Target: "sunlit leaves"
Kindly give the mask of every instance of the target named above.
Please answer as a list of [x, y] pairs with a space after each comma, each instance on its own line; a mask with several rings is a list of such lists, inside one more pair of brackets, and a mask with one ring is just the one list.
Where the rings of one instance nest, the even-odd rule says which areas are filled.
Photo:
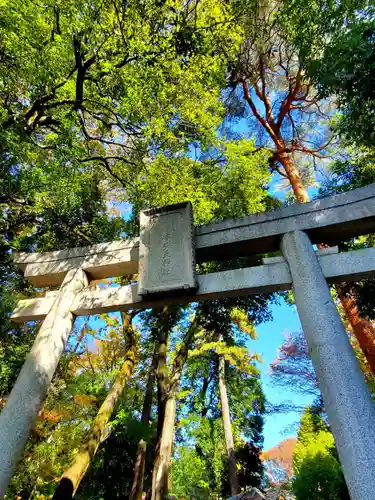
[[246, 347], [233, 346], [229, 346], [223, 342], [204, 342], [200, 348], [194, 350], [190, 353], [190, 357], [199, 356], [210, 351], [214, 352], [218, 355], [223, 355], [226, 360], [234, 367], [244, 372], [251, 374], [257, 374], [258, 371], [253, 361], [262, 361], [258, 353], [250, 354]]
[[297, 500], [315, 500], [317, 496], [321, 496], [330, 500], [343, 500], [349, 498], [339, 461], [334, 446], [334, 439], [319, 415], [315, 414], [311, 408], [307, 408], [302, 416], [300, 427], [298, 433], [298, 441], [293, 456], [293, 471], [295, 476], [293, 482], [293, 489], [296, 495]]
[[146, 205], [162, 206], [187, 200], [191, 201], [196, 223], [202, 223], [264, 210], [267, 192], [264, 188], [269, 180], [268, 163], [267, 165], [268, 154], [263, 151], [256, 151], [252, 142], [247, 140], [232, 142], [218, 142], [215, 149], [205, 152], [196, 152], [200, 155], [196, 160], [178, 153], [171, 155], [159, 154], [151, 161], [144, 164], [143, 170], [139, 172], [136, 186], [129, 188], [128, 192], [135, 198]]

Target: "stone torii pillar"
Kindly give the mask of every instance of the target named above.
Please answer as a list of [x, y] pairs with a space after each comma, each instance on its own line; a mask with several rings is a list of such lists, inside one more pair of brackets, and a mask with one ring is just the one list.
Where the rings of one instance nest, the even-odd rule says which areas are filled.
[[38, 333], [31, 351], [28, 355], [6, 404], [0, 415], [0, 497], [3, 498], [15, 468], [22, 455], [30, 430], [35, 423], [38, 414], [52, 378], [64, 349], [66, 341], [73, 325], [74, 317], [70, 310], [77, 293], [87, 286], [88, 282], [85, 274], [81, 269], [68, 271], [52, 307], [44, 321]]
[[[279, 210], [193, 227], [191, 205], [184, 203], [158, 209], [146, 210], [141, 216], [140, 239], [125, 240], [40, 254], [15, 254], [15, 261], [28, 280], [36, 287], [61, 285], [60, 290], [42, 298], [21, 300], [12, 316], [13, 320], [21, 322], [46, 318], [0, 418], [0, 497], [4, 494], [11, 475], [21, 454], [61, 355], [75, 316], [131, 309], [143, 309], [167, 304], [217, 299], [221, 297], [252, 295], [289, 289], [293, 286], [297, 306], [308, 342], [352, 500], [373, 500], [375, 488], [375, 455], [373, 451], [375, 440], [375, 407], [328, 289], [326, 278], [331, 283], [375, 277], [375, 247], [341, 253], [335, 250], [313, 252], [312, 243], [325, 242], [333, 246], [345, 239], [375, 232], [375, 184], [351, 192], [332, 196], [301, 205], [295, 205]], [[232, 269], [204, 275], [195, 276], [195, 264], [219, 260], [230, 262], [234, 258], [280, 251], [280, 239], [284, 257], [264, 258], [262, 264], [240, 269]], [[138, 286], [128, 285], [95, 289], [87, 288], [86, 272], [91, 280], [139, 273]]]
[[331, 296], [329, 288], [307, 233], [300, 231], [294, 231], [283, 236], [281, 246], [283, 254], [288, 262], [293, 281], [292, 288], [295, 300], [323, 397], [325, 407], [332, 430], [348, 488], [352, 500], [373, 500], [375, 496], [375, 406], [339, 315]]

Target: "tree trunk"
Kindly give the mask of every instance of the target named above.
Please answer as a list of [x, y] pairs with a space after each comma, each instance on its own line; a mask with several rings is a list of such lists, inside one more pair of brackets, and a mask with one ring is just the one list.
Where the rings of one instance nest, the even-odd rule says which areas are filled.
[[168, 370], [166, 362], [167, 357], [166, 353], [167, 345], [166, 339], [159, 343], [158, 360], [156, 373], [157, 379], [157, 390], [158, 410], [157, 433], [157, 439], [160, 440], [162, 433], [164, 419], [165, 401], [169, 391], [169, 377]]
[[310, 199], [306, 189], [305, 188], [299, 172], [289, 154], [285, 153], [286, 154], [280, 155], [279, 160], [282, 165], [284, 169], [296, 198], [299, 203], [306, 203], [310, 201]]
[[162, 430], [160, 444], [157, 457], [155, 463], [153, 474], [152, 496], [152, 500], [164, 500], [168, 498], [168, 475], [170, 459], [172, 449], [174, 433], [176, 410], [176, 390], [170, 395], [165, 402], [163, 427]]
[[[351, 325], [353, 332], [357, 339], [360, 346], [373, 373], [375, 374], [375, 331], [370, 321], [360, 316], [356, 300], [356, 296], [354, 284], [350, 284], [350, 290], [347, 294], [340, 285], [336, 286], [339, 298], [342, 304], [345, 314]], [[309, 197], [302, 183], [298, 170], [297, 170], [291, 157], [287, 153], [280, 159], [297, 200], [301, 204], [309, 201]]]
[[[135, 462], [133, 483], [130, 498], [130, 500], [141, 500], [142, 496], [145, 466], [145, 462], [147, 447], [147, 443], [145, 440], [141, 439], [138, 444]], [[155, 372], [158, 359], [157, 354], [157, 347], [156, 345], [151, 366], [150, 367], [143, 406], [141, 422], [146, 425], [145, 426], [149, 424], [151, 413], [155, 379]]]
[[[158, 340], [156, 348], [156, 354], [157, 358], [156, 363], [157, 392], [158, 406], [157, 437], [156, 441], [152, 480], [152, 500], [166, 497], [168, 493], [168, 465], [166, 472], [166, 479], [163, 474], [158, 484], [156, 479], [160, 464], [162, 460], [161, 453], [161, 449], [163, 441], [165, 415], [167, 403], [167, 399], [171, 388], [171, 382], [167, 365], [168, 340], [169, 334], [169, 323], [167, 319], [168, 309], [164, 308], [162, 314], [162, 319], [161, 328], [158, 335]], [[174, 419], [172, 425], [172, 439], [173, 441]], [[168, 435], [168, 429], [166, 431]]]
[[131, 323], [131, 316], [127, 314], [123, 313], [123, 322], [124, 334], [126, 337], [126, 348], [125, 361], [114, 381], [109, 392], [92, 424], [87, 440], [81, 447], [72, 464], [64, 473], [57, 488], [52, 500], [68, 500], [72, 499], [94, 456], [99, 446], [108, 422], [119, 398], [123, 392], [127, 381], [131, 374], [135, 363], [136, 351], [136, 341]]
[[[176, 407], [175, 397], [172, 393], [171, 388], [171, 381], [168, 372], [166, 361], [167, 345], [166, 338], [163, 334], [159, 341], [157, 371], [158, 387], [158, 409], [157, 438], [152, 479], [152, 500], [159, 500], [167, 498], [168, 494], [168, 473], [169, 461], [173, 443], [174, 423]], [[174, 411], [172, 405], [174, 400]]]
[[352, 283], [348, 283], [347, 286], [337, 286], [338, 295], [354, 333], [363, 352], [368, 362], [372, 372], [375, 374], [375, 338], [374, 329], [370, 321], [366, 318], [360, 316], [358, 309], [355, 290]]
[[234, 440], [231, 426], [229, 406], [225, 378], [225, 358], [221, 354], [219, 357], [219, 385], [223, 424], [228, 461], [229, 469], [229, 475], [231, 494], [233, 497], [239, 493], [239, 483], [237, 473], [237, 467], [234, 449]]
[[[164, 366], [164, 356], [159, 360], [157, 373], [158, 383], [163, 382], [164, 387], [163, 394], [158, 403], [158, 410], [162, 410], [162, 425], [160, 438], [157, 447], [154, 465], [152, 483], [152, 500], [165, 500], [168, 496], [168, 477], [170, 458], [172, 450], [175, 423], [176, 407], [176, 400], [180, 382], [182, 371], [187, 359], [189, 350], [191, 346], [198, 328], [198, 312], [195, 318], [191, 324], [179, 349], [175, 356], [171, 376], [168, 372], [167, 366]], [[161, 367], [161, 379], [158, 372]]]

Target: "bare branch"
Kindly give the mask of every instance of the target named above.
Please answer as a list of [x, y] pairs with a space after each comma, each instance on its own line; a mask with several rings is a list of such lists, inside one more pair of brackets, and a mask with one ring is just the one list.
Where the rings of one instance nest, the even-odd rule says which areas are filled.
[[[278, 131], [280, 130], [283, 120], [289, 109], [299, 89], [302, 76], [302, 68], [300, 67], [297, 73], [295, 80], [294, 87], [290, 88], [287, 97], [285, 98], [280, 111], [276, 126]], [[291, 81], [290, 77], [289, 79], [290, 83]]]
[[249, 92], [248, 83], [244, 79], [242, 83], [243, 88], [244, 96], [245, 99], [248, 103], [253, 113], [256, 118], [267, 131], [275, 143], [279, 142], [278, 141], [278, 137], [276, 135], [274, 131], [269, 124], [259, 113], [251, 97]]
[[260, 97], [258, 94], [258, 87], [256, 84], [256, 89], [258, 97], [259, 97], [261, 98], [265, 106], [266, 112], [266, 117], [268, 122], [272, 127], [274, 124], [274, 118], [272, 112], [272, 106], [267, 96], [266, 91], [265, 73], [264, 56], [262, 53], [259, 57], [259, 62], [260, 76], [262, 84], [262, 88], [261, 90]]
[[119, 156], [110, 156], [106, 157], [98, 156], [93, 156], [88, 158], [82, 159], [79, 160], [80, 163], [86, 163], [92, 161], [97, 161], [101, 163], [105, 168], [110, 175], [120, 183], [122, 187], [126, 188], [129, 183], [130, 186], [130, 182], [126, 183], [114, 172], [113, 171], [109, 163], [109, 160], [116, 160], [134, 165], [136, 165], [136, 164], [123, 158]]

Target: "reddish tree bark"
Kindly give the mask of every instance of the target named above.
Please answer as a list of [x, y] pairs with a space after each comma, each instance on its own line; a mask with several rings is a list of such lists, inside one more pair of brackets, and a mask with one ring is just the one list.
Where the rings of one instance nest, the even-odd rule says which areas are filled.
[[[270, 100], [270, 93], [267, 88], [267, 76], [273, 64], [268, 65], [271, 52], [267, 53], [260, 53], [258, 64], [251, 67], [243, 69], [243, 74], [238, 76], [236, 82], [242, 85], [243, 97], [260, 126], [266, 131], [273, 144], [271, 148], [270, 168], [271, 172], [276, 171], [289, 182], [298, 203], [307, 203], [310, 199], [299, 171], [294, 162], [293, 152], [299, 152], [317, 158], [322, 158], [322, 153], [329, 144], [332, 138], [318, 146], [311, 147], [303, 138], [299, 137], [293, 115], [294, 110], [307, 111], [313, 108], [319, 113], [320, 107], [316, 97], [311, 95], [312, 89], [311, 82], [304, 80], [303, 69], [293, 69], [293, 61], [286, 60], [282, 61], [281, 51], [279, 63], [280, 70], [288, 81], [288, 91], [280, 106], [273, 106]], [[360, 316], [356, 300], [356, 294], [352, 283], [351, 292], [347, 294], [337, 287], [339, 297], [346, 315], [361, 348], [374, 374], [374, 347], [375, 331], [369, 320]], [[289, 121], [293, 137], [283, 136], [283, 126], [285, 119]], [[254, 100], [250, 91], [249, 84], [257, 97], [257, 101]], [[258, 100], [263, 104], [258, 109], [256, 104]], [[281, 165], [283, 171], [279, 170]], [[291, 61], [292, 66], [288, 66]]]
[[369, 319], [360, 315], [357, 304], [355, 289], [352, 283], [349, 283], [345, 286], [336, 287], [339, 297], [351, 326], [361, 348], [368, 362], [372, 372], [375, 374], [375, 336], [374, 329]]
[[300, 174], [293, 161], [290, 154], [283, 153], [285, 154], [280, 155], [279, 160], [283, 167], [287, 176], [298, 203], [306, 203], [310, 201], [309, 196], [303, 184]]

